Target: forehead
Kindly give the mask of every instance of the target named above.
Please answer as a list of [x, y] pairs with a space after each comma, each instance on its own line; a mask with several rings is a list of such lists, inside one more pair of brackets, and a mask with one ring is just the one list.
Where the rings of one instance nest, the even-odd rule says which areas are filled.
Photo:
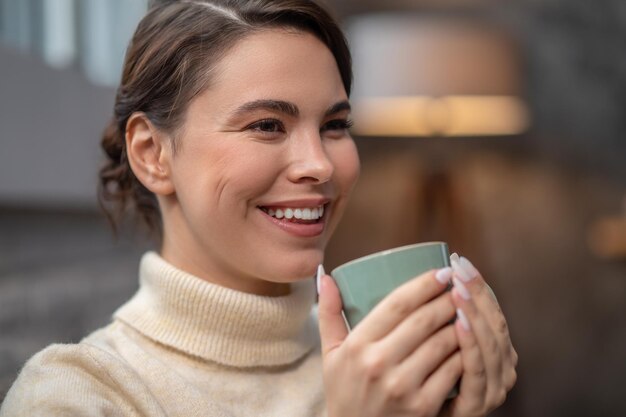
[[273, 29], [257, 32], [238, 41], [216, 66], [213, 81], [209, 87], [202, 95], [214, 103], [218, 102], [224, 107], [229, 107], [241, 102], [269, 98], [289, 101], [306, 108], [307, 104], [326, 107], [331, 103], [346, 99], [347, 97], [335, 59], [327, 46], [312, 34], [281, 29]]

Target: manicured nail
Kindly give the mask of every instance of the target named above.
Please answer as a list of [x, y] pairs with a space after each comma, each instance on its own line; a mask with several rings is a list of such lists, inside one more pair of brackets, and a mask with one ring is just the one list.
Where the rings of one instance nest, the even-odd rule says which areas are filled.
[[450, 259], [451, 264], [454, 271], [461, 270], [461, 273], [465, 273], [462, 270], [461, 266], [460, 268], [460, 259], [459, 255], [455, 252], [451, 254], [449, 259]]
[[316, 282], [317, 292], [318, 296], [320, 293], [321, 277], [326, 274], [322, 264], [319, 264], [317, 271], [316, 278]]
[[450, 259], [451, 263], [453, 261], [460, 262], [460, 258], [458, 254], [455, 252], [450, 255]]
[[464, 330], [469, 331], [470, 329], [470, 325], [468, 320], [466, 316], [462, 310], [461, 309], [457, 309], [456, 311], [458, 319], [464, 329]]
[[452, 267], [455, 273], [462, 281], [467, 282], [475, 278], [478, 274], [478, 272], [468, 260], [464, 257], [458, 258], [458, 256], [454, 258], [451, 255], [451, 261]]
[[474, 266], [467, 258], [461, 256], [460, 263], [463, 268], [472, 278], [472, 279], [479, 275], [479, 272]]
[[435, 277], [440, 284], [448, 284], [450, 281], [452, 277], [453, 273], [453, 271], [451, 267], [446, 267], [441, 269], [440, 269], [436, 272]]
[[470, 277], [464, 270], [461, 266], [459, 261], [455, 260], [456, 259], [451, 259], [451, 264], [455, 274], [457, 276], [462, 280], [466, 282], [470, 280], [471, 279]]
[[471, 298], [470, 292], [468, 290], [465, 286], [460, 280], [455, 277], [452, 280], [454, 286], [463, 299], [468, 300]]
[[346, 329], [348, 329], [348, 332], [351, 332], [351, 327], [345, 315], [345, 313], [342, 309], [341, 313], [342, 317], [343, 318]]

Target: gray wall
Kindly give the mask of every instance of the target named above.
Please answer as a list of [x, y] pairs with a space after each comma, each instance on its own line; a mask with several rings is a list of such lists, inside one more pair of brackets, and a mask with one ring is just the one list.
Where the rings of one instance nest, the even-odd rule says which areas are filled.
[[44, 65], [40, 60], [0, 46], [0, 204], [15, 206], [32, 206], [95, 207], [95, 186], [101, 158], [98, 146], [100, 135], [111, 114], [115, 94], [113, 89], [97, 87], [88, 83], [79, 71], [71, 70], [55, 70]]

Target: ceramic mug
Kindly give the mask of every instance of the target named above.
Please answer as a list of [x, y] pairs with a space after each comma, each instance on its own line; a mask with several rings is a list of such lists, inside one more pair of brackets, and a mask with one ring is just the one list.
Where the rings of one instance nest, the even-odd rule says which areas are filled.
[[339, 288], [343, 304], [343, 312], [350, 329], [354, 328], [382, 299], [396, 288], [426, 271], [450, 266], [448, 247], [445, 242], [425, 242], [386, 250], [353, 260], [334, 269], [331, 273]]
[[[343, 304], [343, 311], [346, 323], [350, 329], [354, 328], [382, 299], [397, 287], [431, 269], [438, 269], [451, 266], [447, 243], [443, 242], [425, 242], [386, 250], [353, 260], [334, 269], [331, 273], [339, 288]], [[448, 393], [448, 400], [458, 395], [459, 383]]]

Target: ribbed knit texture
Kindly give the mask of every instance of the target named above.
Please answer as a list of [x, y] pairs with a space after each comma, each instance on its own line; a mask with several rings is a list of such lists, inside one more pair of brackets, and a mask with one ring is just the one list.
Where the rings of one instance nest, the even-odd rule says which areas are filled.
[[142, 259], [140, 267], [140, 287], [136, 295], [117, 311], [111, 324], [93, 333], [76, 345], [51, 345], [29, 360], [9, 392], [0, 410], [0, 417], [19, 416], [143, 416], [176, 417], [319, 416], [325, 415], [319, 340], [316, 319], [310, 312], [314, 301], [314, 282], [310, 279], [292, 285], [291, 295], [281, 297], [264, 297], [239, 292], [209, 283], [175, 268], [155, 253], [149, 252]]
[[143, 256], [140, 271], [140, 290], [130, 301], [116, 312], [113, 316], [156, 341], [195, 356], [227, 365], [242, 367], [281, 365], [293, 362], [311, 350], [316, 336], [315, 325], [310, 315], [315, 296], [312, 280], [292, 284], [292, 293], [285, 297], [264, 297], [231, 290], [197, 278], [172, 266], [155, 253], [151, 252]]

